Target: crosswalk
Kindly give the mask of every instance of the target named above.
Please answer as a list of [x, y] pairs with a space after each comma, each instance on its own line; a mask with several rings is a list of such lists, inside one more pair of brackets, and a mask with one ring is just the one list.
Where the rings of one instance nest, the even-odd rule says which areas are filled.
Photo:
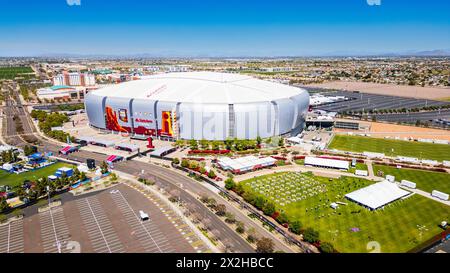
[[8, 223], [8, 224], [0, 226], [0, 253], [24, 253], [23, 234], [23, 223], [22, 219]]
[[141, 221], [137, 213], [132, 208], [128, 202], [120, 191], [116, 190], [111, 193], [112, 198], [130, 226], [142, 245], [146, 252], [155, 253], [155, 252], [166, 253], [174, 252], [175, 251], [168, 241], [166, 237], [159, 229], [154, 222], [150, 219], [146, 221]]
[[56, 207], [44, 212], [39, 213], [40, 224], [41, 228], [41, 236], [44, 253], [66, 253], [70, 250], [66, 247], [70, 237], [69, 231], [64, 216], [63, 207]]
[[95, 196], [93, 197], [89, 197], [77, 200], [77, 204], [84, 226], [87, 231], [93, 248], [96, 253], [120, 253], [124, 252], [124, 248], [105, 213], [98, 200]]

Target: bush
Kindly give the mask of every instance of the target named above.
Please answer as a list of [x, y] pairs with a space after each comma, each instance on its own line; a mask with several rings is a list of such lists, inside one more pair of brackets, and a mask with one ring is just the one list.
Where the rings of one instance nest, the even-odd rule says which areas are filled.
[[181, 161], [177, 158], [173, 158], [172, 162], [175, 164], [179, 164], [180, 162]]
[[275, 211], [275, 205], [271, 202], [266, 202], [262, 208], [263, 213], [267, 215], [272, 215]]
[[225, 180], [225, 188], [229, 190], [231, 190], [235, 188], [236, 186], [236, 184], [232, 178], [229, 178]]
[[302, 227], [302, 223], [298, 220], [296, 220], [290, 223], [289, 224], [289, 230], [294, 233], [296, 234], [300, 234]]
[[241, 234], [245, 232], [245, 227], [243, 222], [238, 221], [237, 223], [236, 221], [236, 232], [240, 233]]
[[318, 241], [319, 239], [319, 232], [311, 228], [307, 228], [304, 232], [303, 236], [304, 240], [310, 243], [314, 243]]
[[320, 245], [320, 250], [325, 253], [331, 253], [335, 252], [334, 246], [330, 243], [326, 242], [322, 242]]

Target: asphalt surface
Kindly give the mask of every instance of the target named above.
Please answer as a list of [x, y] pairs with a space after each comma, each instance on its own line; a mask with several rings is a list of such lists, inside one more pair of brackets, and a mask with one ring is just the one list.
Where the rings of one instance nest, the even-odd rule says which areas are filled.
[[[160, 200], [155, 201], [154, 196], [143, 195], [138, 191], [122, 183], [106, 190], [75, 196], [68, 192], [60, 195], [62, 204], [44, 212], [37, 212], [37, 205], [30, 206], [24, 209], [25, 218], [0, 226], [0, 253], [67, 253], [71, 252], [94, 253], [120, 253], [124, 252], [137, 253], [184, 253], [207, 252], [208, 248], [172, 210]], [[142, 210], [149, 214], [150, 219], [142, 222], [138, 216], [138, 210]]]

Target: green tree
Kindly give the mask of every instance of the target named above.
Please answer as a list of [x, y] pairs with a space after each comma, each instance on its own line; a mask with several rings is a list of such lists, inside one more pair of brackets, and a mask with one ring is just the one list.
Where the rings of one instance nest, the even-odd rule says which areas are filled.
[[303, 236], [304, 240], [310, 243], [313, 243], [318, 241], [319, 239], [319, 232], [311, 228], [307, 228], [304, 232]]
[[108, 166], [106, 162], [104, 160], [101, 164], [100, 169], [101, 167], [101, 172], [102, 174], [106, 174], [108, 171]]
[[7, 204], [6, 198], [1, 198], [0, 201], [0, 212], [4, 213], [5, 212], [10, 208], [8, 202]]
[[216, 177], [216, 175], [212, 169], [211, 169], [208, 174], [208, 177], [212, 179]]
[[254, 200], [254, 201], [253, 205], [259, 209], [262, 209], [266, 201], [265, 200], [262, 196], [257, 196]]
[[271, 202], [266, 202], [262, 208], [262, 211], [265, 213], [263, 214], [269, 215], [273, 215], [271, 214], [275, 213], [275, 205]]
[[331, 253], [335, 252], [334, 246], [330, 243], [326, 242], [321, 242], [320, 246], [320, 250], [325, 253]]
[[227, 178], [225, 181], [225, 188], [229, 190], [231, 190], [235, 188], [236, 186], [236, 184], [232, 178]]
[[216, 214], [219, 216], [225, 216], [227, 211], [226, 208], [227, 207], [223, 204], [219, 204], [215, 206]]
[[294, 233], [296, 234], [300, 234], [302, 227], [302, 223], [298, 220], [296, 220], [290, 223], [289, 224], [289, 230]]
[[257, 145], [260, 145], [262, 141], [261, 137], [258, 135], [256, 139]]
[[189, 161], [185, 159], [184, 158], [181, 162], [181, 166], [184, 168], [187, 168], [189, 165]]

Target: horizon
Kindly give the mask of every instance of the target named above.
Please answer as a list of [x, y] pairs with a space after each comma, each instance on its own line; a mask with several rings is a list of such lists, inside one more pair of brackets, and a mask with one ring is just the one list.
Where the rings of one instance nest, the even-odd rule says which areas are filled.
[[446, 10], [450, 10], [450, 3], [440, 0], [424, 1], [380, 1], [380, 5], [369, 5], [369, 0], [352, 0], [341, 2], [326, 0], [315, 3], [284, 0], [274, 3], [265, 0], [240, 3], [234, 0], [220, 3], [206, 3], [202, 0], [186, 2], [173, 1], [169, 4], [156, 2], [144, 3], [134, 0], [125, 3], [118, 1], [108, 1], [107, 5], [98, 0], [81, 0], [79, 6], [75, 0], [53, 0], [43, 2], [7, 1], [0, 12], [0, 34], [3, 40], [0, 46], [0, 57], [44, 57], [62, 55], [96, 56], [125, 56], [148, 55], [152, 57], [222, 58], [230, 57], [330, 57], [402, 55], [406, 56], [428, 51], [443, 51], [443, 56], [450, 55], [450, 36], [443, 34], [450, 33], [450, 22]]

